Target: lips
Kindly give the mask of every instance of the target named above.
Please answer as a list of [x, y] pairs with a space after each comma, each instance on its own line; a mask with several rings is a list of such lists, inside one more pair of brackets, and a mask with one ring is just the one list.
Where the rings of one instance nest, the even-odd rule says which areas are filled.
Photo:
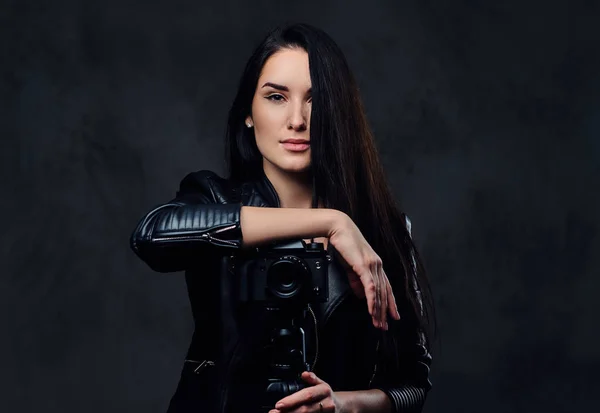
[[282, 143], [286, 143], [301, 144], [309, 144], [309, 142], [308, 140], [300, 139], [287, 139], [283, 141], [282, 142]]
[[[307, 150], [310, 146], [309, 142], [308, 141], [300, 140], [287, 140], [283, 142], [282, 141], [282, 145], [286, 150], [294, 152], [302, 152]], [[295, 142], [301, 142], [299, 143], [293, 143]]]

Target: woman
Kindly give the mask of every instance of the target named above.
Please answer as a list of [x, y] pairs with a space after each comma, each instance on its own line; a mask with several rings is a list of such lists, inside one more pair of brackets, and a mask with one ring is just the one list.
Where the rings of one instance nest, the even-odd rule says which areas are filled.
[[340, 49], [326, 33], [310, 25], [298, 24], [271, 31], [249, 58], [229, 115], [226, 142], [229, 172], [227, 180], [207, 169], [188, 174], [182, 181], [174, 199], [146, 213], [131, 236], [131, 248], [156, 272], [184, 271], [195, 322], [195, 330], [176, 393], [171, 400], [169, 412], [252, 412], [258, 381], [252, 354], [240, 344], [240, 335], [254, 320], [240, 321], [232, 305], [229, 281], [222, 266], [223, 258], [251, 248], [261, 248], [289, 238], [321, 242], [335, 257], [331, 270], [342, 269], [340, 278], [331, 275], [330, 298], [315, 318], [318, 358], [313, 352], [312, 368], [301, 375], [306, 387], [287, 395], [270, 408], [272, 412], [382, 412], [421, 411], [429, 387], [429, 308], [433, 308], [424, 269], [410, 236], [410, 221], [397, 208], [386, 181], [359, 96], [357, 85]]

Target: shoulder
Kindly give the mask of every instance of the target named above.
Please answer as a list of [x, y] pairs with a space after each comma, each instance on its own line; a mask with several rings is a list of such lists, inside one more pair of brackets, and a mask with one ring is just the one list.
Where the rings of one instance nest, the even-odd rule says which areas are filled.
[[181, 181], [176, 196], [179, 198], [183, 197], [198, 196], [204, 198], [205, 202], [224, 203], [228, 203], [233, 200], [236, 190], [228, 179], [222, 177], [213, 171], [207, 169], [188, 173]]
[[200, 171], [191, 172], [186, 175], [181, 181], [180, 186], [189, 187], [193, 187], [197, 189], [203, 189], [208, 190], [215, 186], [215, 185], [222, 186], [227, 184], [227, 179], [223, 178], [213, 171], [209, 170], [198, 170]]

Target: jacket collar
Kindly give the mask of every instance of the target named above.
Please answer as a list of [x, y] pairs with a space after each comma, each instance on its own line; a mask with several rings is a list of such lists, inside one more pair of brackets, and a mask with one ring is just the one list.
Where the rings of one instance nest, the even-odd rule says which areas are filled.
[[276, 191], [273, 185], [264, 172], [262, 170], [260, 177], [254, 182], [255, 188], [263, 202], [268, 206], [273, 207], [280, 207], [280, 200]]
[[266, 206], [273, 207], [281, 207], [279, 197], [272, 183], [265, 174], [263, 169], [260, 174], [259, 178], [254, 181], [254, 185], [256, 190], [260, 196], [261, 200]]

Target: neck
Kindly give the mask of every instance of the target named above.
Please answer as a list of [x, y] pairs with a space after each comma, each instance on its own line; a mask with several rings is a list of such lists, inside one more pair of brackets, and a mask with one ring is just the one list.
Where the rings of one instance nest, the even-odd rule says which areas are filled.
[[281, 208], [312, 208], [312, 186], [309, 173], [291, 173], [283, 171], [273, 166], [265, 164], [263, 167], [265, 174], [275, 189], [279, 198]]

